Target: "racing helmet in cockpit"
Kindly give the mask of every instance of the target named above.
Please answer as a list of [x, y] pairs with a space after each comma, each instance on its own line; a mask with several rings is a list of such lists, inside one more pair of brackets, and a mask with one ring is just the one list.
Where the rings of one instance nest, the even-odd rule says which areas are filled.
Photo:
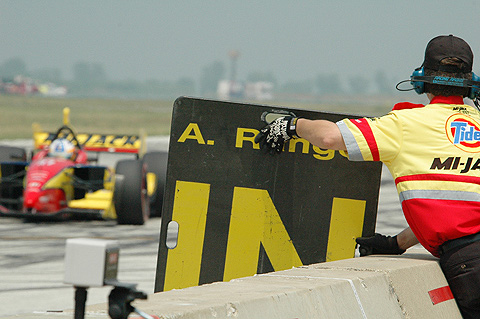
[[63, 158], [68, 160], [72, 160], [74, 156], [75, 147], [74, 147], [73, 143], [68, 140], [64, 138], [60, 138], [62, 139], [57, 139], [50, 144], [49, 149], [48, 156], [52, 157], [56, 157]]

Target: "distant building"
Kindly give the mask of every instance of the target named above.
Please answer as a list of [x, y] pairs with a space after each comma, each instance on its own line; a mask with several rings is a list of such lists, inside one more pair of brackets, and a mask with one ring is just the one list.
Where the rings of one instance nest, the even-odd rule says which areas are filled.
[[217, 88], [217, 97], [222, 100], [235, 99], [243, 99], [264, 101], [265, 100], [273, 100], [273, 83], [269, 82], [259, 81], [261, 82], [248, 82], [244, 83], [233, 81], [227, 80], [219, 81]]
[[273, 89], [274, 85], [270, 82], [266, 82], [262, 81], [263, 82], [255, 82], [251, 83], [247, 82], [245, 85], [245, 98], [248, 99], [258, 100], [262, 101], [267, 100], [272, 100], [273, 98]]

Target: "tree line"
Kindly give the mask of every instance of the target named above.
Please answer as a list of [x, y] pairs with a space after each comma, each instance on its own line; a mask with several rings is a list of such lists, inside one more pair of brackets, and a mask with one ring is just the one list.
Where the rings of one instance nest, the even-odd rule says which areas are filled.
[[[11, 58], [0, 64], [0, 77], [5, 81], [18, 75], [27, 76], [39, 81], [50, 82], [68, 87], [69, 95], [81, 97], [103, 97], [163, 98], [170, 99], [183, 95], [194, 95], [208, 97], [215, 97], [219, 81], [228, 79], [230, 75], [224, 62], [218, 60], [202, 67], [199, 79], [186, 77], [175, 80], [161, 79], [151, 79], [143, 81], [129, 79], [125, 80], [113, 80], [109, 78], [102, 64], [82, 61], [75, 63], [73, 67], [73, 76], [71, 80], [64, 79], [60, 68], [46, 68], [30, 70], [22, 58]], [[245, 82], [257, 82], [261, 81], [273, 83], [273, 93], [288, 96], [356, 95], [377, 94], [390, 95], [395, 93], [394, 80], [388, 77], [384, 71], [379, 70], [370, 78], [360, 75], [343, 79], [337, 74], [318, 74], [316, 77], [302, 80], [279, 82], [273, 72], [252, 71], [246, 76]]]

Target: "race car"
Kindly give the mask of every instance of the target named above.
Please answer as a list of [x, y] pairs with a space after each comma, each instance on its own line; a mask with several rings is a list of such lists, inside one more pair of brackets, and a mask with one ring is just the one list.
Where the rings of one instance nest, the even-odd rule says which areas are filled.
[[[150, 215], [159, 217], [161, 210], [167, 158], [167, 152], [155, 152], [145, 153], [145, 137], [141, 135], [77, 134], [69, 121], [69, 109], [65, 107], [63, 125], [54, 133], [43, 132], [38, 126], [34, 126], [34, 148], [29, 161], [25, 149], [9, 146], [0, 146], [0, 216], [19, 217], [33, 220], [78, 218], [83, 219], [116, 219], [118, 224], [143, 225]], [[114, 167], [98, 164], [98, 153], [130, 155], [134, 158], [116, 160]]]

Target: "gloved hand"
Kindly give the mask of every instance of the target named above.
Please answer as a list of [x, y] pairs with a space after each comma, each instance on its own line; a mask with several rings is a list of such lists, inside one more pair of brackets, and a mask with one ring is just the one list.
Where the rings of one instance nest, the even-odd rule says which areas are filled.
[[406, 251], [399, 248], [397, 240], [397, 236], [387, 236], [376, 233], [373, 237], [362, 237], [356, 238], [356, 242], [360, 245], [359, 248], [360, 256], [366, 256], [374, 254], [390, 254], [399, 255], [404, 253]]
[[285, 116], [276, 119], [271, 123], [260, 130], [260, 131], [255, 138], [255, 143], [259, 143], [261, 149], [271, 154], [280, 153], [282, 152], [285, 142], [292, 138], [297, 138], [296, 129], [296, 122], [298, 118], [290, 116]]

